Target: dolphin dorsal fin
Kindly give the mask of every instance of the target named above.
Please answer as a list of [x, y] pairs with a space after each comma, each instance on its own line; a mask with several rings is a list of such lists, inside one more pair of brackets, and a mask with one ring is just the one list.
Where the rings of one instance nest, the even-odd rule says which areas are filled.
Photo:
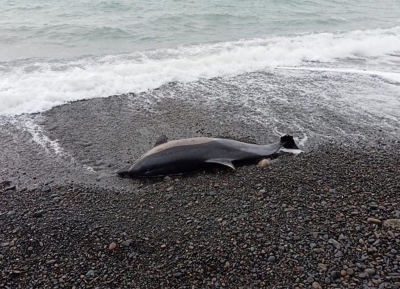
[[209, 159], [204, 162], [209, 163], [213, 163], [222, 165], [227, 166], [235, 170], [235, 168], [233, 164], [232, 163], [233, 159], [219, 158], [215, 158], [213, 159]]
[[162, 134], [157, 140], [154, 145], [154, 147], [155, 147], [167, 142], [168, 140], [168, 139], [165, 134]]

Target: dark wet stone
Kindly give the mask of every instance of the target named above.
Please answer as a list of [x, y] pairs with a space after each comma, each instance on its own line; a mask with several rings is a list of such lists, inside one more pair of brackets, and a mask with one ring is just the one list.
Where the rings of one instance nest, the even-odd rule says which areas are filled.
[[348, 268], [346, 271], [349, 276], [352, 276], [354, 274], [354, 270], [352, 268]]
[[332, 271], [331, 274], [332, 279], [335, 279], [333, 280], [341, 278], [341, 273], [338, 271]]
[[4, 189], [4, 191], [9, 191], [16, 190], [16, 186], [14, 184], [13, 186], [9, 186]]
[[275, 262], [276, 261], [276, 257], [274, 256], [270, 256], [269, 255], [268, 262]]
[[333, 245], [336, 249], [340, 249], [341, 245], [339, 242], [332, 238], [328, 240], [329, 243]]
[[132, 243], [132, 241], [128, 240], [124, 241], [121, 243], [122, 248], [123, 247], [127, 247], [131, 245]]
[[52, 259], [47, 261], [46, 260], [46, 264], [50, 265], [55, 263], [58, 262], [54, 259]]
[[51, 187], [48, 185], [44, 185], [41, 189], [42, 192], [50, 192], [51, 191]]
[[36, 218], [41, 217], [43, 216], [44, 212], [43, 210], [39, 210], [41, 211], [37, 211], [32, 214], [32, 216]]
[[15, 212], [16, 211], [12, 210], [8, 212], [7, 211], [7, 216], [11, 216], [15, 214]]
[[375, 270], [374, 268], [367, 268], [363, 271], [369, 275], [374, 275], [376, 271]]
[[91, 277], [95, 275], [96, 271], [91, 269], [92, 270], [89, 270], [86, 274], [87, 277]]

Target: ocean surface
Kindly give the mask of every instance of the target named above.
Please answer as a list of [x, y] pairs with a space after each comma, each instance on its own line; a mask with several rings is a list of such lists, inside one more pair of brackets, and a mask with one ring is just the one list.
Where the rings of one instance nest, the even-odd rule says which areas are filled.
[[[264, 70], [275, 71], [298, 69], [367, 76], [374, 82], [376, 77], [397, 86], [400, 80], [400, 0], [366, 1], [301, 1], [295, 0], [269, 1], [182, 1], [176, 0], [150, 1], [106, 0], [102, 1], [74, 0], [61, 2], [52, 0], [5, 0], [0, 2], [0, 115], [11, 115], [43, 111], [66, 102], [132, 92], [136, 93], [154, 89], [173, 81], [186, 83], [217, 77], [234, 76], [249, 72]], [[385, 99], [377, 95], [380, 103], [388, 101], [388, 107], [399, 104], [398, 95]], [[368, 100], [374, 97], [365, 95]]]
[[[149, 1], [107, 0], [100, 1], [78, 0], [63, 1], [47, 0], [1, 0], [0, 5], [0, 132], [5, 140], [1, 146], [10, 148], [17, 143], [33, 142], [56, 155], [64, 154], [75, 160], [79, 148], [66, 149], [68, 145], [91, 133], [104, 131], [105, 125], [95, 129], [88, 128], [67, 141], [62, 138], [84, 125], [83, 120], [87, 111], [86, 102], [72, 102], [88, 98], [95, 107], [100, 99], [120, 99], [117, 108], [135, 111], [154, 110], [155, 105], [172, 100], [178, 103], [191, 103], [194, 109], [214, 110], [221, 117], [231, 115], [238, 123], [257, 124], [264, 128], [269, 140], [282, 133], [288, 132], [294, 134], [302, 145], [321, 139], [363, 139], [369, 133], [379, 132], [395, 139], [399, 137], [400, 117], [400, 0], [364, 1], [314, 0], [310, 1], [290, 0], [252, 0], [248, 1], [174, 0]], [[60, 130], [47, 124], [62, 118], [68, 129]], [[46, 126], [36, 113], [49, 114]], [[116, 120], [121, 111], [115, 108], [111, 114]], [[50, 112], [61, 105], [66, 108], [56, 113]], [[98, 114], [104, 116], [104, 106], [99, 105]], [[7, 157], [9, 166], [14, 167], [12, 157]], [[179, 131], [175, 130], [175, 136], [180, 138]], [[30, 135], [28, 142], [24, 133]], [[9, 156], [19, 152], [10, 151]]]

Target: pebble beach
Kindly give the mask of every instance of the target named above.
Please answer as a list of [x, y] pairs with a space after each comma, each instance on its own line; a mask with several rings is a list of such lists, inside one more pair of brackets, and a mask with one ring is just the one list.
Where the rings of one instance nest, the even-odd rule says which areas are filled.
[[400, 288], [400, 172], [399, 142], [394, 142], [370, 147], [355, 147], [324, 146], [296, 156], [285, 154], [264, 169], [253, 166], [240, 167], [235, 171], [220, 170], [179, 177], [149, 180], [132, 180], [129, 187], [119, 191], [78, 183], [43, 185], [31, 190], [14, 188], [12, 183], [2, 182], [0, 197], [0, 246], [0, 288], [380, 288]]

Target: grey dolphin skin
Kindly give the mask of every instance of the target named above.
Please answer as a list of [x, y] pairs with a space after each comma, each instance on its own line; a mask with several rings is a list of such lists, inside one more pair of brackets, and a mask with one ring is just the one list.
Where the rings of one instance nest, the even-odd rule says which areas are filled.
[[244, 163], [253, 162], [274, 154], [282, 147], [290, 149], [298, 149], [291, 135], [286, 135], [282, 136], [279, 142], [267, 145], [259, 145], [246, 143], [228, 139], [212, 138], [201, 137], [168, 141], [166, 136], [162, 135], [156, 142], [154, 147], [143, 155], [127, 170], [122, 170], [117, 173], [122, 177], [153, 177], [171, 175], [177, 175], [207, 169], [217, 164], [229, 167], [235, 170], [234, 163]]

